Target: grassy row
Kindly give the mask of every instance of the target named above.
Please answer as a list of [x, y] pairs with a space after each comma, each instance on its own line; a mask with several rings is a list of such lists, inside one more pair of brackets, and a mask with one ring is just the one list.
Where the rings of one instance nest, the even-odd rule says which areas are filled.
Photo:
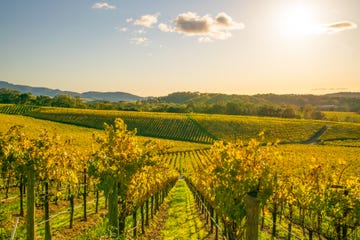
[[168, 217], [166, 220], [164, 229], [162, 231], [162, 239], [166, 240], [179, 239], [206, 239], [209, 233], [208, 233], [204, 224], [200, 219], [196, 208], [196, 204], [193, 196], [190, 190], [186, 184], [184, 180], [179, 180], [175, 186], [170, 193], [169, 202], [170, 206], [168, 210]]

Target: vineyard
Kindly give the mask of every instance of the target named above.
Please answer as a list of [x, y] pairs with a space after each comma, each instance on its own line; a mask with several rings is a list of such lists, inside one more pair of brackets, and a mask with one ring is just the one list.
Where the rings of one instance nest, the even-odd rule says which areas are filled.
[[[13, 213], [21, 217], [18, 233], [20, 238], [34, 239], [38, 236], [45, 236], [45, 240], [51, 238], [50, 220], [54, 217], [63, 214], [68, 214], [67, 223], [59, 222], [54, 226], [54, 230], [74, 225], [74, 218], [79, 216], [79, 212], [74, 211], [80, 206], [83, 210], [80, 218], [86, 222], [88, 211], [99, 212], [99, 205], [105, 200], [105, 208], [107, 208], [109, 224], [112, 226], [110, 235], [126, 234], [127, 216], [136, 214], [141, 209], [142, 220], [145, 214], [149, 220], [149, 213], [154, 214], [179, 175], [176, 171], [161, 162], [158, 157], [166, 147], [152, 141], [138, 142], [135, 136], [135, 132], [128, 131], [122, 121], [118, 119], [114, 126], [106, 126], [105, 135], [97, 136], [93, 148], [89, 145], [81, 147], [81, 153], [78, 147], [74, 147], [68, 139], [61, 140], [59, 136], [50, 134], [45, 130], [35, 137], [26, 134], [18, 124], [12, 127], [2, 135], [1, 142], [1, 202], [5, 207], [1, 207], [1, 239], [10, 237], [10, 218]], [[120, 211], [122, 215], [118, 215], [118, 203], [121, 199]], [[116, 161], [108, 159], [112, 153]], [[120, 151], [125, 145], [126, 149]], [[81, 204], [76, 205], [81, 200]]]
[[302, 143], [306, 142], [319, 132], [325, 125], [327, 128], [323, 135], [319, 136], [319, 140], [328, 140], [345, 139], [360, 140], [360, 124], [354, 123], [340, 123], [325, 121], [321, 121], [298, 119], [288, 119], [261, 117], [239, 116], [206, 115], [194, 114], [192, 117], [209, 132], [218, 138], [227, 141], [240, 141], [247, 142], [256, 136], [261, 132], [263, 132], [267, 141], [273, 142], [278, 140], [283, 143]]
[[185, 115], [179, 114], [157, 113], [130, 112], [118, 111], [83, 110], [75, 109], [46, 108], [42, 108], [29, 112], [27, 115], [38, 118], [60, 122], [101, 129], [103, 128], [103, 123], [111, 123], [117, 118], [122, 118], [130, 130], [137, 128], [137, 135], [144, 136], [153, 137], [177, 140], [188, 141], [203, 143], [212, 143], [214, 140], [207, 132], [200, 128], [190, 119]]
[[[359, 174], [360, 166], [359, 160], [360, 152], [359, 148], [293, 145], [261, 147], [255, 140], [245, 148], [230, 144], [225, 145], [221, 143], [215, 144], [211, 150], [202, 152], [201, 157], [192, 158], [193, 154], [188, 154], [188, 162], [198, 162], [194, 171], [183, 171], [189, 180], [193, 190], [204, 204], [211, 219], [218, 219], [217, 224], [222, 224], [224, 235], [229, 239], [242, 239], [252, 230], [247, 227], [251, 218], [257, 211], [258, 215], [254, 221], [262, 230], [270, 233], [274, 237], [290, 239], [311, 239], [316, 237], [320, 239], [358, 239], [360, 235], [359, 225], [360, 215], [360, 178]], [[187, 166], [188, 164], [185, 159], [181, 165]], [[249, 216], [249, 208], [251, 208], [251, 216]]]
[[[0, 133], [6, 132], [9, 128], [15, 124], [23, 126], [23, 131], [28, 135], [32, 137], [37, 137], [42, 130], [45, 129], [53, 134], [60, 135], [67, 138], [71, 140], [72, 145], [80, 150], [85, 147], [91, 146], [92, 142], [92, 134], [101, 134], [104, 132], [100, 130], [60, 123], [38, 119], [33, 118], [25, 116], [12, 115], [0, 114], [1, 125], [0, 126]], [[138, 136], [138, 140], [141, 142], [145, 142], [151, 140], [155, 140], [160, 143], [164, 145], [171, 146], [169, 150], [170, 152], [174, 151], [185, 150], [192, 150], [196, 149], [209, 148], [210, 145], [191, 142], [178, 141], [163, 139], [156, 139]]]
[[[286, 119], [190, 114], [192, 115], [119, 112], [49, 108], [31, 109], [27, 114], [57, 121], [53, 122], [30, 117], [0, 114], [0, 164], [1, 168], [0, 189], [0, 239], [9, 239], [14, 229], [14, 219], [19, 219], [14, 239], [71, 239], [99, 239], [105, 236], [113, 238], [119, 236], [129, 239], [145, 236], [156, 227], [152, 222], [160, 210], [162, 202], [195, 201], [200, 215], [212, 239], [314, 239], [358, 239], [360, 235], [360, 171], [359, 124]], [[153, 139], [135, 136], [142, 131], [132, 131], [140, 126], [157, 136], [163, 131], [171, 131], [171, 127], [177, 126], [172, 133], [163, 134], [162, 138], [175, 139], [187, 139], [191, 142]], [[303, 143], [318, 133], [320, 128], [325, 130], [317, 137], [323, 144], [265, 144], [277, 140], [288, 143]], [[176, 201], [170, 191], [175, 185], [178, 193], [179, 184], [186, 197]], [[173, 208], [169, 206], [167, 220], [177, 222]], [[117, 114], [127, 116], [127, 121], [138, 125], [128, 126], [120, 118], [114, 122]], [[216, 141], [213, 145], [196, 143], [213, 141], [218, 138], [228, 142]], [[165, 229], [157, 233], [168, 238], [170, 230]], [[105, 130], [99, 130], [101, 118], [106, 120]], [[93, 126], [81, 127], [58, 122], [65, 122], [77, 125], [94, 124]], [[178, 176], [183, 176], [187, 184], [177, 182]], [[187, 217], [192, 220], [196, 211], [190, 210]], [[262, 133], [257, 141], [252, 139]], [[156, 126], [157, 130], [147, 129]]]
[[[130, 130], [137, 129], [137, 135], [151, 137], [166, 139], [195, 142], [206, 144], [212, 144], [215, 140], [234, 141], [242, 141], [246, 143], [262, 132], [265, 136], [267, 141], [273, 142], [278, 141], [282, 143], [309, 143], [315, 141], [360, 140], [360, 123], [352, 122], [343, 122], [311, 120], [245, 116], [216, 115], [202, 114], [185, 114], [114, 111], [59, 108], [47, 107], [35, 108], [30, 106], [14, 105], [3, 105], [3, 111], [0, 106], [0, 112], [11, 114], [22, 114], [41, 119], [98, 129], [103, 129], [103, 123], [111, 123], [117, 118], [122, 118]], [[326, 112], [329, 117], [339, 116], [343, 113], [332, 113]], [[355, 117], [356, 113], [354, 113], [350, 116]], [[327, 129], [322, 132], [322, 129]]]

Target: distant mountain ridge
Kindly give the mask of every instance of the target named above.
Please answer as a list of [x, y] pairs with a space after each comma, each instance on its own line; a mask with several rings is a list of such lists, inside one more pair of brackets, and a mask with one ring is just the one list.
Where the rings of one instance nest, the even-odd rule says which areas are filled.
[[155, 99], [159, 102], [167, 103], [184, 104], [221, 104], [229, 102], [239, 104], [247, 103], [254, 104], [276, 104], [281, 106], [288, 105], [305, 106], [303, 105], [310, 104], [322, 108], [331, 108], [334, 106], [347, 105], [352, 106], [360, 104], [360, 92], [342, 92], [319, 95], [305, 94], [267, 94], [245, 95], [214, 93], [186, 92], [176, 92], [160, 97], [142, 97], [128, 93], [122, 92], [104, 92], [90, 91], [81, 93], [70, 91], [64, 91], [57, 89], [53, 89], [42, 87], [34, 87], [23, 85], [12, 84], [4, 81], [0, 81], [0, 89], [4, 88], [18, 91], [22, 93], [30, 93], [36, 96], [43, 95], [53, 97], [60, 94], [67, 94], [74, 97], [79, 96], [86, 101], [102, 100], [112, 102], [122, 101], [131, 102]]
[[73, 96], [79, 96], [84, 99], [91, 101], [92, 100], [101, 100], [113, 102], [120, 101], [140, 101], [146, 98], [124, 92], [102, 92], [90, 91], [82, 93], [75, 92], [71, 91], [64, 91], [57, 89], [53, 89], [42, 87], [34, 87], [23, 85], [18, 85], [9, 83], [4, 81], [0, 81], [0, 89], [3, 88], [14, 90], [18, 91], [22, 93], [30, 93], [36, 96], [44, 95], [45, 96], [53, 97], [60, 94], [67, 94]]

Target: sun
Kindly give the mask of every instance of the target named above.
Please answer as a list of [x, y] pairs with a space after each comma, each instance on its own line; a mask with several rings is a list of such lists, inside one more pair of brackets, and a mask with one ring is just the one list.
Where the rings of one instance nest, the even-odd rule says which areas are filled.
[[298, 4], [300, 5], [296, 5], [290, 6], [284, 9], [282, 15], [280, 19], [281, 23], [281, 30], [285, 35], [292, 36], [301, 36], [310, 35], [316, 32], [316, 26], [313, 12], [311, 8], [307, 6]]

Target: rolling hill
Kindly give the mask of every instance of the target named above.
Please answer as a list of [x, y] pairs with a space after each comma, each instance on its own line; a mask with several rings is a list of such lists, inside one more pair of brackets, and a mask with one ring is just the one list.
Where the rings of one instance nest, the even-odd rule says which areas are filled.
[[18, 91], [22, 93], [30, 93], [36, 96], [44, 95], [45, 96], [53, 97], [60, 94], [67, 94], [73, 96], [78, 96], [89, 101], [94, 100], [103, 100], [112, 102], [121, 101], [139, 101], [145, 99], [145, 98], [139, 96], [124, 92], [104, 92], [90, 91], [81, 93], [70, 91], [64, 91], [57, 89], [53, 89], [42, 87], [34, 87], [23, 85], [18, 85], [9, 83], [4, 81], [0, 81], [0, 89], [3, 88], [14, 90]]

